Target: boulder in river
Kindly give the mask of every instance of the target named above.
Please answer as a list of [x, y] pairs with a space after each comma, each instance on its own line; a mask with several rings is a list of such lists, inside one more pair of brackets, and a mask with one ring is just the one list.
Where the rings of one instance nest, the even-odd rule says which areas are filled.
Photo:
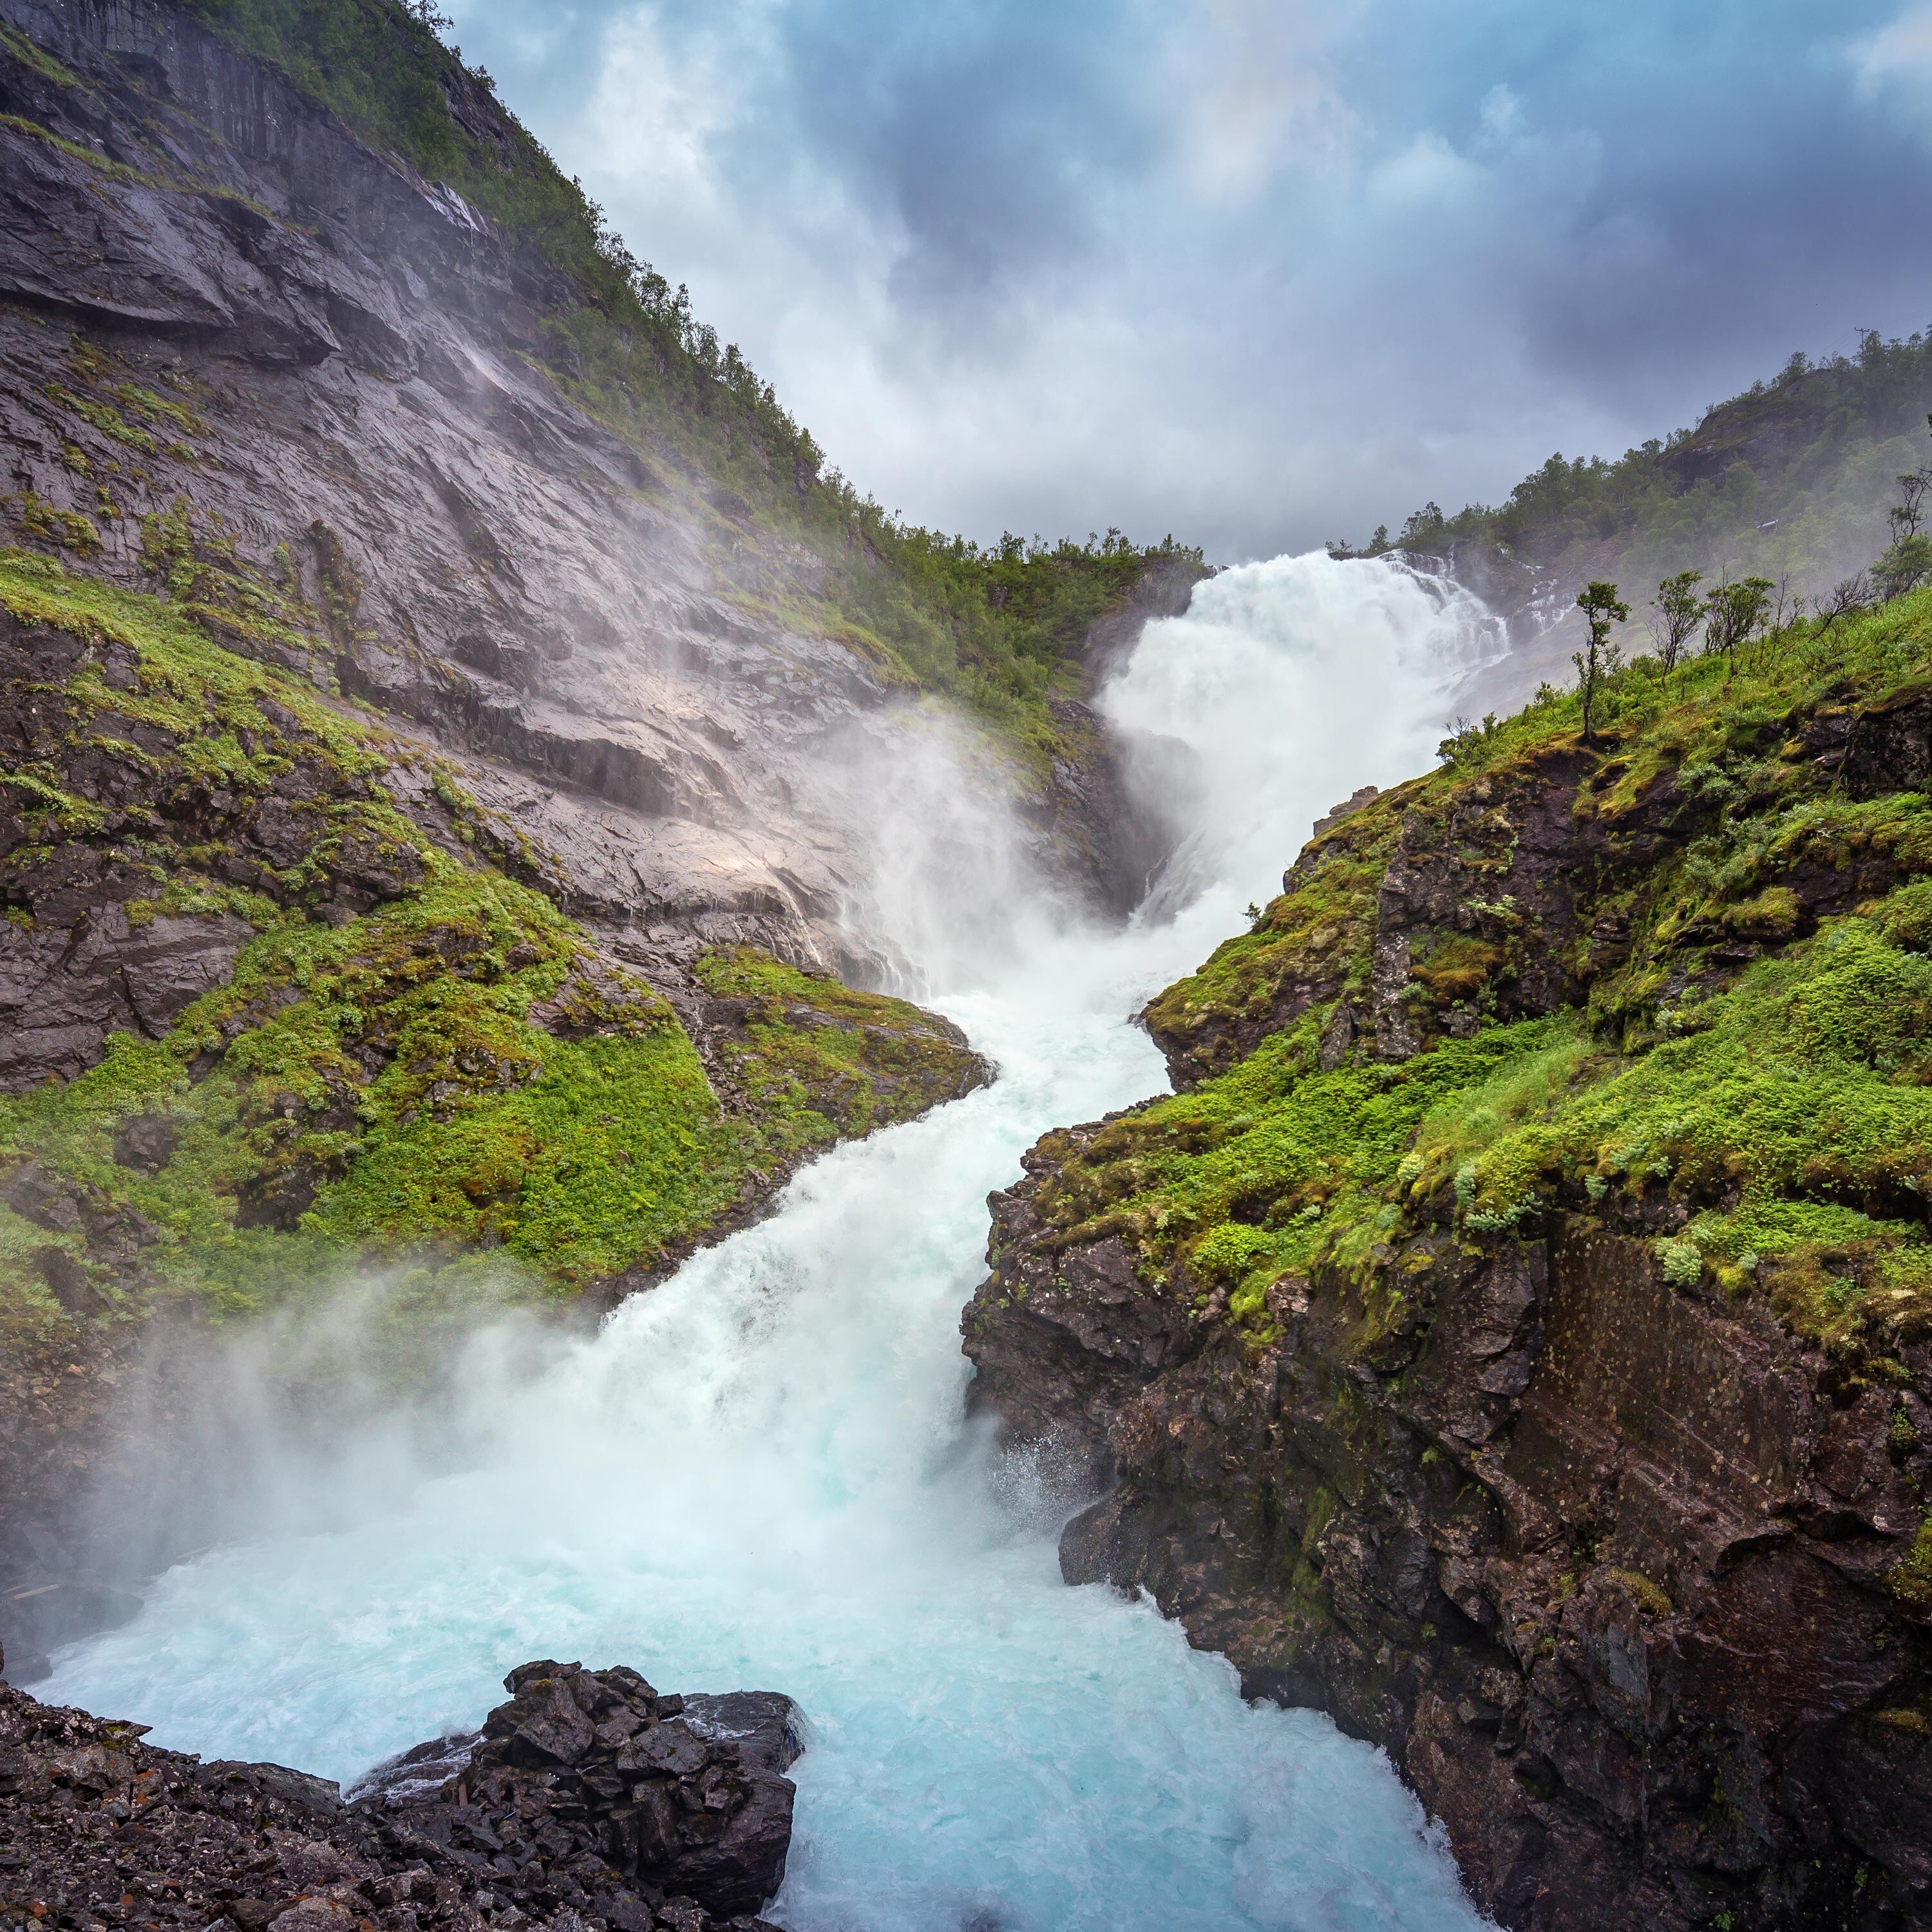
[[[398, 1822], [450, 1850], [523, 1861], [526, 1849], [574, 1858], [596, 1854], [628, 1883], [690, 1898], [721, 1918], [756, 1910], [782, 1882], [795, 1788], [782, 1774], [802, 1750], [796, 1707], [782, 1694], [741, 1693], [718, 1697], [661, 1696], [638, 1673], [622, 1666], [598, 1672], [546, 1660], [522, 1664], [505, 1678], [512, 1700], [490, 1712], [480, 1733], [422, 1746], [377, 1768], [356, 1789], [358, 1802], [378, 1802]], [[424, 1774], [434, 1768], [443, 1775], [431, 1786]], [[568, 1840], [568, 1855], [550, 1848]]]
[[782, 1881], [794, 1789], [783, 1772], [800, 1752], [800, 1719], [790, 1699], [773, 1694], [661, 1697], [635, 1672], [540, 1661], [511, 1672], [512, 1700], [491, 1713], [481, 1732], [430, 1742], [380, 1766], [344, 1798], [332, 1781], [279, 1765], [202, 1761], [144, 1743], [145, 1728], [50, 1706], [0, 1682], [0, 1921], [99, 1928], [113, 1922], [202, 1932], [774, 1932], [755, 1913]]

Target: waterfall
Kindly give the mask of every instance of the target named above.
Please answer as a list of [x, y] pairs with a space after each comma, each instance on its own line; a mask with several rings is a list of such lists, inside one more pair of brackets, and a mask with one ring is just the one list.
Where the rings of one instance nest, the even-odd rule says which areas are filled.
[[[783, 1689], [810, 1721], [789, 1876], [771, 1916], [799, 1932], [1226, 1928], [1469, 1929], [1478, 1924], [1441, 1846], [1382, 1757], [1312, 1713], [1244, 1705], [1226, 1660], [1196, 1652], [1145, 1602], [1060, 1582], [1054, 1544], [1066, 1503], [1050, 1472], [1003, 1463], [986, 1433], [963, 1423], [958, 1314], [983, 1270], [985, 1201], [1039, 1133], [1165, 1090], [1159, 1054], [1124, 1016], [1232, 927], [1242, 900], [1268, 897], [1317, 812], [1361, 782], [1396, 780], [1427, 764], [1453, 680], [1494, 644], [1480, 606], [1394, 564], [1287, 559], [1227, 572], [1201, 588], [1187, 616], [1150, 626], [1102, 699], [1186, 838], [1153, 903], [1124, 934], [974, 903], [975, 894], [1030, 890], [1012, 868], [922, 862], [920, 815], [898, 809], [874, 944], [913, 963], [924, 988], [999, 1066], [996, 1084], [926, 1119], [832, 1151], [793, 1181], [774, 1216], [693, 1258], [666, 1285], [622, 1306], [594, 1336], [536, 1346], [517, 1330], [479, 1337], [460, 1372], [460, 1466], [414, 1454], [407, 1430], [275, 1473], [283, 1495], [333, 1497], [168, 1570], [131, 1624], [63, 1651], [44, 1696], [148, 1723], [166, 1745], [299, 1765], [344, 1778], [402, 1745], [476, 1722], [507, 1666], [532, 1654], [632, 1664], [665, 1689]], [[945, 788], [899, 784], [894, 798], [939, 812]]]
[[1238, 890], [1266, 902], [1318, 814], [1365, 784], [1389, 785], [1428, 768], [1455, 688], [1507, 649], [1502, 623], [1451, 578], [1425, 574], [1396, 559], [1336, 560], [1317, 553], [1230, 568], [1198, 587], [1185, 614], [1148, 625], [1132, 654], [1102, 694], [1102, 710], [1138, 754], [1134, 776], [1145, 808], [1165, 818], [1177, 848], [1142, 910], [1142, 927], [1172, 923], [1192, 906], [1180, 932], [1200, 951], [1176, 969], [1184, 971], [1234, 926]]

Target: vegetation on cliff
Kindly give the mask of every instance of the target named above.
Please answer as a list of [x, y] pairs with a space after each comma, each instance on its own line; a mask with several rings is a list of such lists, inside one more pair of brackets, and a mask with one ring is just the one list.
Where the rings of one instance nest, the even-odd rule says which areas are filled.
[[1330, 550], [1357, 555], [1398, 548], [1433, 556], [1490, 547], [1551, 571], [1564, 581], [1615, 575], [1628, 586], [1650, 585], [1689, 568], [1714, 578], [1759, 574], [1812, 597], [1867, 565], [1882, 544], [1896, 476], [1920, 464], [1926, 412], [1932, 407], [1932, 334], [1888, 340], [1867, 331], [1856, 353], [1816, 360], [1796, 353], [1778, 375], [1709, 409], [1696, 426], [1646, 442], [1614, 460], [1553, 454], [1498, 505], [1472, 504], [1449, 514], [1432, 502], [1412, 514], [1393, 537], [1384, 527], [1359, 552], [1338, 540]]
[[1574, 691], [1451, 738], [1442, 769], [1334, 818], [1294, 862], [1280, 898], [1148, 1010], [1179, 1092], [1045, 1139], [992, 1204], [990, 1270], [962, 1322], [975, 1402], [1102, 1492], [1062, 1533], [1062, 1574], [1144, 1591], [1239, 1670], [1246, 1692], [1319, 1707], [1388, 1753], [1446, 1830], [1474, 1899], [1502, 1924], [1548, 1932], [1892, 1927], [1923, 1919], [1924, 1822], [1932, 1782], [1932, 1256], [1926, 1201], [1932, 1175], [1932, 592], [1857, 616], [1788, 624], [1729, 653], [1610, 670], [1592, 691], [1592, 743]]
[[232, 968], [164, 1024], [112, 1035], [98, 1065], [0, 1102], [0, 1295], [13, 1316], [145, 1312], [154, 1298], [188, 1294], [221, 1311], [243, 1310], [374, 1258], [445, 1271], [438, 1293], [577, 1289], [657, 1264], [725, 1218], [772, 1173], [835, 1139], [914, 1114], [977, 1076], [956, 1034], [910, 1006], [805, 974], [748, 949], [712, 950], [694, 965], [709, 1064], [672, 1005], [542, 894], [479, 855], [516, 860], [514, 837], [483, 822], [448, 772], [436, 771], [434, 813], [412, 818], [385, 782], [420, 752], [290, 674], [224, 649], [185, 602], [162, 603], [17, 551], [0, 552], [0, 602], [27, 702], [0, 776], [8, 814], [0, 878], [8, 920], [22, 935], [79, 873], [116, 879], [128, 921], [236, 933]]
[[[1578, 695], [1550, 692], [1520, 715], [1453, 746], [1453, 761], [1348, 817], [1312, 843], [1262, 918], [1148, 1010], [1186, 1090], [1118, 1119], [1066, 1154], [1040, 1199], [1058, 1244], [1123, 1234], [1145, 1274], [1268, 1334], [1269, 1289], [1322, 1266], [1366, 1268], [1375, 1250], [1433, 1225], [1476, 1234], [1527, 1227], [1558, 1208], [1594, 1214], [1610, 1195], [1654, 1228], [1667, 1279], [1765, 1298], [1786, 1321], [1867, 1371], [1931, 1327], [1932, 830], [1922, 736], [1932, 706], [1932, 596], [1919, 592], [1847, 624], [1803, 623], [1746, 652], [1735, 675], [1714, 656], [1663, 673], [1647, 661], [1614, 674], [1597, 694], [1598, 745], [1585, 742]], [[1446, 854], [1462, 890], [1434, 901], [1390, 951], [1386, 896]], [[1566, 843], [1575, 904], [1560, 920], [1530, 850], [1557, 831]]]

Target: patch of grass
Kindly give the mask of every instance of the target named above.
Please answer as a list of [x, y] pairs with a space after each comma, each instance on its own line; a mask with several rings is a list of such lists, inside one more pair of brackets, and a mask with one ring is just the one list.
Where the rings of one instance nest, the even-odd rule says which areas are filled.
[[1148, 1022], [1158, 1037], [1184, 1052], [1198, 1072], [1223, 1072], [1264, 1032], [1280, 1024], [1296, 1009], [1368, 983], [1375, 928], [1376, 891], [1395, 842], [1406, 788], [1373, 803], [1312, 844], [1299, 864], [1293, 888], [1269, 904], [1253, 932], [1225, 940], [1198, 971], [1166, 989], [1148, 1006]]
[[[740, 1204], [747, 1180], [807, 1150], [924, 1108], [958, 1080], [965, 1056], [957, 1046], [896, 1041], [895, 1028], [930, 1036], [930, 1018], [882, 1000], [856, 1037], [843, 1030], [863, 996], [808, 981], [823, 1006], [796, 1001], [753, 1026], [736, 1058], [748, 1105], [721, 1108], [692, 1042], [660, 997], [598, 956], [586, 935], [541, 896], [496, 874], [434, 860], [430, 883], [394, 903], [337, 927], [291, 917], [262, 934], [243, 952], [232, 982], [197, 1001], [160, 1042], [116, 1036], [103, 1064], [73, 1082], [0, 1102], [0, 1162], [34, 1158], [152, 1224], [158, 1237], [150, 1265], [167, 1288], [233, 1315], [334, 1279], [352, 1262], [404, 1258], [422, 1250], [503, 1251], [532, 1288], [561, 1293], [658, 1260]], [[158, 1172], [141, 1175], [116, 1161], [115, 1130], [136, 1114], [163, 1115], [172, 1129], [173, 1151]], [[16, 1294], [36, 1292], [22, 1242], [0, 1244], [0, 1276]], [[718, 964], [721, 976], [786, 980], [779, 962], [739, 952]], [[879, 1073], [916, 1058], [918, 1080]]]
[[38, 141], [85, 165], [106, 178], [153, 188], [166, 185], [153, 176], [115, 161], [92, 149], [63, 136], [35, 121], [11, 113], [0, 113], [0, 127]]
[[1268, 1282], [1327, 1264], [1353, 1266], [1397, 1223], [1395, 1196], [1418, 1127], [1462, 1095], [1570, 1052], [1576, 1024], [1568, 1016], [1492, 1030], [1396, 1066], [1358, 1065], [1323, 1073], [1314, 1064], [1319, 1012], [1268, 1040], [1228, 1074], [1111, 1122], [1064, 1165], [1042, 1193], [1039, 1208], [1058, 1245], [1120, 1234], [1149, 1280], [1167, 1279], [1177, 1264], [1200, 1280], [1234, 1286], [1235, 1315], [1257, 1314]]
[[1608, 1569], [1603, 1574], [1624, 1586], [1646, 1616], [1660, 1620], [1674, 1614], [1674, 1605], [1667, 1592], [1652, 1578], [1641, 1572], [1623, 1569]]
[[698, 962], [696, 976], [712, 994], [741, 1003], [739, 1036], [718, 1048], [764, 1126], [767, 1154], [772, 1158], [789, 1158], [842, 1136], [860, 1135], [916, 1114], [958, 1084], [967, 1059], [963, 1042], [950, 1026], [908, 1003], [850, 988], [826, 976], [806, 974], [755, 948], [713, 950]]
[[86, 86], [80, 79], [46, 49], [14, 28], [0, 24], [0, 48], [44, 79], [62, 87], [80, 88]]
[[[1526, 1229], [1558, 1209], [1607, 1212], [1611, 1196], [1682, 1204], [1683, 1226], [1656, 1246], [1666, 1280], [1763, 1295], [1790, 1326], [1857, 1365], [1932, 1328], [1932, 799], [1911, 788], [1854, 800], [1816, 756], [1810, 720], [1914, 699], [1932, 641], [1932, 597], [1922, 592], [1839, 628], [1828, 662], [1798, 640], [1730, 676], [1696, 662], [1660, 686], [1652, 724], [1595, 757], [1582, 752], [1563, 703], [1550, 697], [1486, 731], [1456, 763], [1372, 804], [1311, 844], [1255, 931], [1230, 940], [1149, 1010], [1156, 1032], [1206, 1078], [1185, 1094], [1136, 1110], [1087, 1140], [1046, 1143], [1062, 1162], [1040, 1198], [1052, 1244], [1121, 1234], [1148, 1277], [1196, 1295], [1225, 1289], [1230, 1313], [1254, 1326], [1271, 1280], [1324, 1268], [1350, 1272], [1430, 1228], [1472, 1236]], [[1660, 795], [1678, 843], [1641, 860], [1612, 843], [1600, 872], [1574, 874], [1578, 926], [1628, 929], [1625, 952], [1580, 938], [1568, 968], [1587, 1004], [1500, 1024], [1481, 998], [1516, 970], [1511, 952], [1533, 929], [1506, 896], [1460, 904], [1471, 924], [1414, 944], [1403, 1005], [1422, 1049], [1395, 1065], [1370, 1064], [1361, 1048], [1328, 1072], [1318, 1064], [1331, 999], [1364, 998], [1378, 890], [1400, 826], [1408, 850], [1454, 846], [1468, 874], [1510, 850], [1516, 802], [1553, 758], [1582, 773], [1574, 814], [1613, 842], [1627, 820], [1656, 824]], [[1858, 903], [1820, 922], [1808, 909], [1822, 876]], [[1466, 1040], [1442, 1030], [1449, 1003], [1474, 1021]]]
[[30, 487], [20, 493], [17, 520], [23, 534], [87, 560], [98, 554], [102, 544], [98, 528], [87, 514], [59, 508], [42, 498]]
[[67, 410], [117, 442], [145, 452], [152, 452], [156, 446], [153, 435], [146, 428], [129, 423], [120, 411], [100, 400], [77, 393], [62, 385], [54, 385], [48, 390], [49, 399], [57, 407]]
[[118, 645], [138, 664], [137, 683], [130, 690], [108, 686], [94, 663], [85, 664], [64, 692], [77, 724], [101, 710], [154, 727], [175, 740], [186, 769], [232, 784], [267, 788], [298, 752], [322, 758], [346, 778], [372, 778], [386, 767], [382, 734], [330, 706], [310, 685], [222, 648], [190, 610], [76, 573], [32, 552], [0, 548], [0, 606], [22, 623], [48, 625], [98, 645]]
[[1750, 1244], [1762, 1254], [1784, 1244], [1768, 1204], [1796, 1198], [1884, 1215], [1919, 1201], [1932, 1180], [1932, 1095], [1922, 1083], [1932, 1040], [1932, 960], [1892, 946], [1868, 918], [1853, 916], [1829, 922], [1815, 938], [1753, 968], [1736, 988], [1706, 1003], [1696, 1034], [1661, 1042], [1640, 1059], [1484, 1149], [1476, 1163], [1480, 1199], [1564, 1164], [1630, 1187], [1664, 1178], [1694, 1198], [1736, 1198]]
[[[644, 987], [578, 982], [585, 943], [547, 901], [508, 881], [442, 862], [434, 882], [404, 900], [337, 928], [289, 917], [259, 936], [243, 952], [233, 982], [196, 1003], [161, 1042], [115, 1039], [104, 1064], [75, 1081], [0, 1102], [0, 1158], [34, 1157], [147, 1217], [160, 1235], [154, 1266], [168, 1286], [242, 1311], [341, 1267], [348, 1256], [443, 1236], [459, 1244], [483, 1235], [484, 1211], [504, 1193], [505, 1150], [517, 1137], [502, 1106], [519, 1088], [561, 1070], [553, 1063], [568, 1048], [530, 1018], [533, 1006], [575, 1004], [575, 1023], [602, 1030], [620, 1049], [670, 1030], [696, 1064], [664, 1004]], [[134, 1113], [163, 1113], [176, 1134], [174, 1154], [158, 1174], [140, 1177], [115, 1161], [112, 1130]], [[548, 1252], [541, 1224], [526, 1244]]]
[[1917, 1610], [1932, 1606], [1932, 1515], [1920, 1524], [1906, 1555], [1888, 1571], [1886, 1582], [1894, 1596]]

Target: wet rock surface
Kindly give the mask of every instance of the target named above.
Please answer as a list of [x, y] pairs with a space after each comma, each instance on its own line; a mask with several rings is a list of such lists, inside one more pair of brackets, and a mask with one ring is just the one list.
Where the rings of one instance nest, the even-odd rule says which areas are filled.
[[132, 1338], [89, 1322], [17, 1327], [0, 1334], [0, 1466], [8, 1472], [0, 1516], [0, 1636], [8, 1680], [16, 1684], [36, 1682], [48, 1670], [46, 1654], [56, 1643], [106, 1627], [116, 1619], [93, 1614], [122, 1594], [74, 1560], [74, 1528], [78, 1502], [96, 1478], [114, 1436], [124, 1390], [135, 1382]]
[[[0, 47], [0, 537], [73, 558], [92, 575], [182, 596], [227, 645], [414, 722], [444, 752], [484, 769], [478, 797], [514, 813], [583, 913], [727, 940], [752, 940], [848, 969], [836, 914], [849, 896], [870, 800], [833, 782], [895, 742], [903, 724], [875, 656], [781, 614], [822, 587], [826, 564], [805, 544], [746, 524], [741, 499], [716, 488], [673, 442], [646, 455], [580, 407], [548, 371], [574, 365], [543, 316], [574, 298], [458, 196], [367, 145], [273, 67], [240, 55], [170, 0], [3, 0], [0, 20], [22, 38]], [[1116, 896], [1106, 842], [1105, 747], [1070, 760], [1036, 824], [1042, 865], [1096, 902]], [[502, 111], [484, 85], [457, 70], [446, 81], [452, 118], [513, 150]], [[207, 969], [209, 934], [142, 964], [160, 998]]]
[[0, 1685], [0, 1923], [18, 1926], [220, 1928], [229, 1932], [466, 1932], [550, 1925], [562, 1932], [750, 1932], [783, 1876], [794, 1788], [782, 1774], [800, 1750], [796, 1707], [776, 1694], [660, 1697], [636, 1672], [538, 1661], [509, 1673], [512, 1701], [490, 1712], [480, 1733], [429, 1743], [378, 1768], [345, 1799], [332, 1782], [283, 1766], [201, 1761], [142, 1743], [143, 1728], [40, 1703], [22, 1691]]

